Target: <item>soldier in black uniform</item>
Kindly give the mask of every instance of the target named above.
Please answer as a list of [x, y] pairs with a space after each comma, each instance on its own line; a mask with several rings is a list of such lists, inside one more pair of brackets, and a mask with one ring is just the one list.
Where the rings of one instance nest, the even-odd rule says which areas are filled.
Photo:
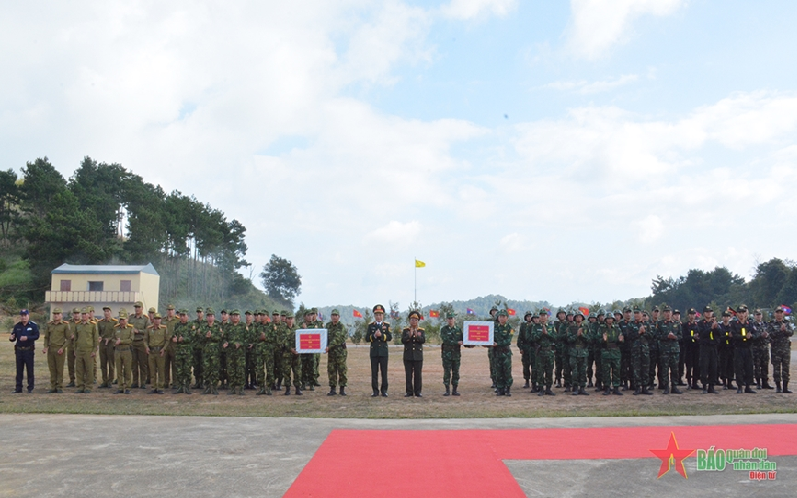
[[744, 393], [757, 393], [750, 388], [753, 381], [753, 364], [751, 347], [752, 343], [755, 338], [755, 330], [748, 318], [748, 310], [746, 306], [742, 305], [737, 310], [737, 320], [731, 324], [731, 340], [734, 345], [734, 367], [736, 375], [737, 385], [737, 393], [742, 393], [744, 388]]
[[698, 342], [699, 338], [698, 325], [696, 318], [697, 311], [691, 307], [688, 311], [688, 320], [683, 325], [682, 331], [685, 353], [684, 357], [685, 371], [688, 389], [698, 389], [699, 369], [699, 346]]
[[423, 354], [423, 345], [425, 341], [425, 333], [424, 329], [417, 326], [421, 316], [418, 311], [412, 311], [409, 315], [410, 326], [404, 329], [402, 333], [402, 342], [404, 345], [404, 352], [403, 359], [405, 368], [406, 382], [406, 386], [405, 397], [422, 397], [422, 376]]
[[703, 318], [698, 324], [699, 364], [703, 393], [716, 393], [714, 388], [717, 381], [718, 355], [718, 346], [721, 340], [721, 328], [715, 319], [713, 309], [706, 305], [703, 312]]
[[23, 379], [23, 370], [27, 372], [27, 392], [30, 393], [34, 390], [34, 363], [35, 341], [39, 339], [40, 333], [38, 325], [34, 322], [29, 320], [29, 313], [27, 309], [22, 309], [19, 314], [20, 316], [20, 321], [16, 323], [9, 338], [9, 341], [16, 342], [15, 347], [16, 365], [17, 369], [16, 382], [14, 393], [22, 393]]
[[722, 315], [722, 322], [719, 324], [720, 328], [720, 337], [718, 357], [718, 375], [720, 376], [722, 384], [726, 390], [734, 387], [732, 383], [735, 378], [733, 360], [734, 355], [733, 350], [734, 348], [731, 342], [731, 313], [726, 310]]
[[[390, 331], [390, 325], [383, 321], [385, 312], [384, 308], [380, 303], [373, 307], [374, 319], [368, 326], [365, 340], [370, 344], [371, 371], [372, 391], [372, 397], [380, 396], [380, 392], [383, 397], [387, 397], [388, 383], [387, 372], [388, 374], [388, 345], [392, 339], [392, 335]], [[381, 370], [381, 386], [378, 385], [378, 374]]]

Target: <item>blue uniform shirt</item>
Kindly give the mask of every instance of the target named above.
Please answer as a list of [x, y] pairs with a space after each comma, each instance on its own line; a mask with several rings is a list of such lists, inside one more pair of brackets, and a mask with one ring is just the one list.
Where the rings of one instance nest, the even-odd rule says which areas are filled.
[[[29, 347], [33, 346], [35, 341], [39, 338], [40, 334], [38, 325], [34, 321], [29, 321], [27, 325], [25, 325], [20, 321], [15, 324], [12, 333], [17, 342], [17, 346], [22, 347]], [[23, 336], [28, 336], [26, 341], [19, 340]]]

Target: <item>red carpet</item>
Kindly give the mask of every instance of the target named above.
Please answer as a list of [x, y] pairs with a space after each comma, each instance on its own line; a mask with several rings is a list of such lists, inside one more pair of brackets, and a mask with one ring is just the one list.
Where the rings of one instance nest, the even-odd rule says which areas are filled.
[[556, 429], [419, 431], [405, 430], [333, 430], [287, 492], [285, 497], [426, 497], [430, 496], [475, 497], [525, 497], [503, 460], [641, 459], [651, 458], [651, 481], [655, 480], [660, 463], [650, 450], [666, 448], [672, 431], [681, 449], [707, 449], [712, 446], [727, 449], [767, 448], [769, 456], [797, 455], [797, 425], [784, 424], [780, 425], [748, 425]]

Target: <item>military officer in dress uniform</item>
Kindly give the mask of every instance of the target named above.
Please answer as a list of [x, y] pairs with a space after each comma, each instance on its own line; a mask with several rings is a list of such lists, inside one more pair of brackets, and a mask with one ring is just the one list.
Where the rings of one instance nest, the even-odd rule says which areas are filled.
[[422, 397], [422, 377], [423, 355], [423, 345], [425, 342], [425, 332], [423, 328], [417, 327], [421, 316], [418, 311], [411, 311], [409, 315], [410, 326], [406, 328], [402, 331], [402, 342], [404, 345], [404, 352], [403, 359], [405, 368], [406, 382], [406, 386], [405, 397]]
[[[392, 339], [392, 335], [390, 331], [390, 324], [384, 321], [385, 308], [380, 304], [373, 306], [374, 321], [369, 324], [367, 330], [365, 339], [370, 345], [371, 371], [372, 397], [380, 396], [387, 397], [388, 383], [388, 345]], [[381, 374], [381, 386], [377, 383], [379, 371]]]

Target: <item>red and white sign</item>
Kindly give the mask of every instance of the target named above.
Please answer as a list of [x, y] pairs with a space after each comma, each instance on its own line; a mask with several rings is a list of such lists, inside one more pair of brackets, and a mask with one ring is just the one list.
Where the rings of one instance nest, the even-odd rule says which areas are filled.
[[327, 345], [327, 329], [300, 329], [296, 331], [296, 341], [295, 348], [298, 353], [323, 353]]
[[494, 321], [465, 321], [463, 325], [463, 345], [493, 345], [494, 339]]

